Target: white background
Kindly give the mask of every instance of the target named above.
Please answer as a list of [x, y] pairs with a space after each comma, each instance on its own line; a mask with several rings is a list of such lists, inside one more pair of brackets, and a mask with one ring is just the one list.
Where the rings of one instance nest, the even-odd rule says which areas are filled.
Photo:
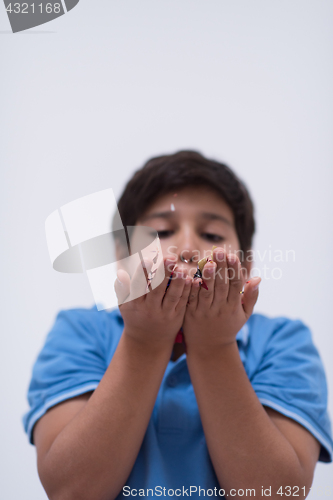
[[[67, 275], [54, 272], [49, 261], [44, 232], [44, 220], [56, 208], [79, 197], [110, 187], [118, 197], [129, 176], [151, 156], [189, 147], [228, 163], [247, 183], [256, 205], [257, 229], [255, 248], [261, 252], [267, 249], [295, 250], [296, 260], [282, 265], [282, 280], [267, 279], [262, 282], [257, 312], [300, 318], [310, 326], [325, 365], [329, 382], [331, 415], [333, 407], [333, 388], [331, 302], [333, 106], [333, 3], [329, 0], [153, 0], [101, 0], [97, 2], [82, 0], [71, 12], [52, 22], [23, 33], [12, 35], [4, 7], [0, 5], [1, 89], [1, 275], [2, 295], [0, 368], [1, 372], [0, 454], [1, 500], [42, 500], [46, 498], [36, 472], [35, 449], [29, 445], [21, 424], [21, 416], [27, 410], [26, 393], [34, 361], [59, 309], [94, 304], [85, 275]], [[333, 465], [318, 464], [316, 471], [313, 498], [333, 497]], [[319, 487], [332, 489], [330, 494], [320, 496]]]

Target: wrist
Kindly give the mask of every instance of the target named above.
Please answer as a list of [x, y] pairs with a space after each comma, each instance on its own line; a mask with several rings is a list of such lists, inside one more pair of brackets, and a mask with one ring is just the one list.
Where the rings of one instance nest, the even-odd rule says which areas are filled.
[[208, 361], [216, 358], [227, 361], [234, 357], [236, 355], [239, 359], [239, 355], [238, 346], [235, 338], [233, 341], [217, 344], [216, 343], [212, 344], [203, 340], [200, 344], [198, 343], [192, 344], [186, 341], [187, 353], [187, 358], [197, 360]]
[[125, 326], [122, 335], [122, 340], [125, 345], [130, 349], [134, 349], [137, 354], [139, 355], [151, 357], [152, 356], [160, 355], [162, 356], [167, 354], [171, 356], [174, 340], [172, 339], [159, 336], [157, 331], [147, 339], [147, 335], [139, 329]]

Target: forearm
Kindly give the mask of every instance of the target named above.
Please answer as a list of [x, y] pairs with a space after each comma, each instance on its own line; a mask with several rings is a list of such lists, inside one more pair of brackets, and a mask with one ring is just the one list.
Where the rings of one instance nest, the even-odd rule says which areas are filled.
[[257, 497], [261, 495], [261, 487], [267, 488], [271, 486], [273, 498], [280, 486], [307, 486], [302, 468], [294, 449], [268, 416], [258, 399], [247, 376], [239, 355], [236, 341], [226, 347], [218, 348], [211, 352], [192, 350], [188, 345], [187, 358], [188, 368], [198, 404], [200, 414], [210, 456], [221, 487], [228, 491], [232, 488], [255, 488]]
[[43, 461], [43, 473], [47, 480], [46, 489], [52, 500], [77, 499], [109, 500], [116, 497], [128, 478], [137, 456], [147, 428], [164, 372], [171, 355], [172, 345], [162, 350], [148, 351], [143, 345], [127, 336], [124, 332], [111, 362], [100, 383], [84, 407], [57, 436]]

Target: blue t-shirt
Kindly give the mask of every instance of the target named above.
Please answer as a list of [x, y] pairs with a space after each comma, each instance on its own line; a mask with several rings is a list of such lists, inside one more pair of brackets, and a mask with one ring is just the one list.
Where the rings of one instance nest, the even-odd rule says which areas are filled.
[[[320, 461], [332, 462], [332, 442], [331, 427], [327, 409], [327, 387], [323, 367], [309, 330], [301, 321], [280, 317], [272, 319], [259, 314], [253, 314], [237, 335], [239, 353], [249, 379], [261, 403], [300, 423], [321, 443]], [[132, 488], [141, 489], [154, 488], [154, 495], [160, 497], [158, 487], [181, 491], [192, 486], [208, 489], [220, 488], [209, 456], [198, 408], [186, 361], [186, 353], [175, 361], [170, 360], [166, 369], [143, 442], [134, 466], [126, 484], [127, 490], [119, 494], [118, 498], [125, 498]], [[111, 311], [99, 311], [95, 306], [90, 309], [75, 309], [63, 311], [59, 313], [34, 366], [28, 394], [30, 409], [23, 418], [25, 429], [32, 444], [32, 431], [35, 423], [48, 409], [60, 402], [95, 389], [102, 378], [114, 354], [123, 330], [124, 323], [118, 308]], [[192, 497], [199, 496], [192, 492]]]

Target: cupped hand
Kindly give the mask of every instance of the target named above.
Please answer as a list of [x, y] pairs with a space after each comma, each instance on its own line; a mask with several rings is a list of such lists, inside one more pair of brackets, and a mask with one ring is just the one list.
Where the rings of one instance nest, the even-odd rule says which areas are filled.
[[[223, 248], [216, 248], [213, 252], [213, 259], [205, 264], [203, 271], [203, 278], [208, 290], [200, 286], [200, 279], [193, 279], [183, 327], [187, 347], [199, 348], [224, 346], [235, 342], [236, 335], [246, 322], [252, 313], [253, 309], [258, 297], [258, 288], [261, 278], [253, 278], [246, 283], [241, 268], [241, 264], [236, 254], [227, 254]], [[241, 293], [244, 286], [244, 294]]]
[[[172, 345], [177, 334], [183, 323], [192, 280], [183, 266], [175, 267], [175, 262], [168, 256], [159, 264], [165, 268], [165, 277], [160, 285], [152, 289], [147, 279], [153, 265], [153, 261], [145, 261], [145, 268], [140, 263], [131, 279], [127, 272], [120, 269], [117, 274], [118, 278], [115, 282], [115, 290], [118, 298], [119, 308], [124, 321], [124, 333], [149, 346]], [[144, 280], [142, 269], [146, 270]], [[170, 277], [170, 283], [167, 289]]]

